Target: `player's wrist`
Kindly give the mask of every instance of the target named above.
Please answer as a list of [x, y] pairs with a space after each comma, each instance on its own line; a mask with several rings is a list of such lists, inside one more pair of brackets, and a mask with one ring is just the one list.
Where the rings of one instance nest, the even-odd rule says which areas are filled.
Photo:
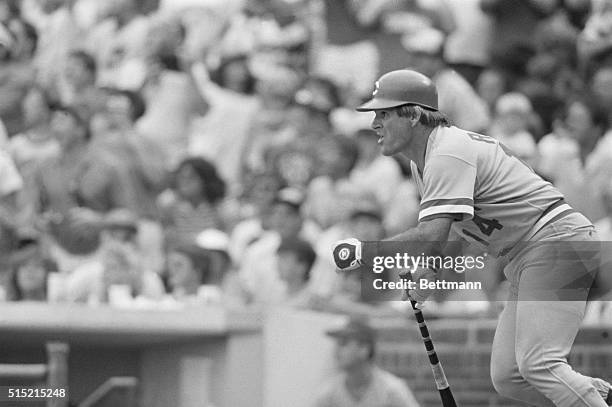
[[372, 266], [374, 262], [374, 258], [379, 255], [378, 254], [380, 246], [380, 242], [376, 241], [361, 241], [361, 260], [362, 264], [368, 266]]

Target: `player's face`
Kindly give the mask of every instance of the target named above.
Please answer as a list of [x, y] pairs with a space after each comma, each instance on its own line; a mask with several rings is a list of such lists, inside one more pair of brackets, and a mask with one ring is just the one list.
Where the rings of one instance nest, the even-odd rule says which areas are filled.
[[412, 128], [408, 119], [397, 115], [397, 110], [392, 109], [375, 110], [375, 117], [372, 123], [372, 127], [378, 136], [378, 143], [381, 147], [383, 155], [390, 156], [402, 152], [408, 148], [412, 139]]

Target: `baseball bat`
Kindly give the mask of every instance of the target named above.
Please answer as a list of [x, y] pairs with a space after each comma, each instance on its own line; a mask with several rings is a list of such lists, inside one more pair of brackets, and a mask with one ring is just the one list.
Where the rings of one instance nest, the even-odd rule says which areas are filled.
[[419, 328], [428, 355], [436, 386], [440, 395], [443, 407], [457, 407], [455, 400], [443, 369], [436, 352], [421, 310], [417, 306], [417, 302], [413, 300], [410, 300]]

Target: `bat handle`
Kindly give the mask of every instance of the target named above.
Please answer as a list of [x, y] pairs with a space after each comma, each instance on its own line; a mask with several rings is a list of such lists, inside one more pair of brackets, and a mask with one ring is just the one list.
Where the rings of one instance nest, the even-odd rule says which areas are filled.
[[457, 407], [445, 374], [436, 352], [423, 316], [421, 309], [417, 308], [417, 302], [413, 300], [410, 300], [419, 328], [429, 359], [434, 379], [442, 401], [443, 407]]

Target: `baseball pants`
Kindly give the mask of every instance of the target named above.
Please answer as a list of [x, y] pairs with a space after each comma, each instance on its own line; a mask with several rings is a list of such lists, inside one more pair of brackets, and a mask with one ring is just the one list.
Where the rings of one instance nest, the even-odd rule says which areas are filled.
[[532, 237], [530, 244], [525, 244], [512, 257], [504, 271], [511, 285], [509, 300], [500, 316], [493, 343], [491, 366], [491, 375], [494, 386], [501, 395], [536, 406], [579, 407], [607, 407], [600, 391], [605, 391], [609, 384], [601, 379], [587, 377], [573, 370], [566, 360], [585, 314], [587, 295], [599, 260], [596, 234], [594, 228], [584, 216], [574, 213], [545, 226]]

